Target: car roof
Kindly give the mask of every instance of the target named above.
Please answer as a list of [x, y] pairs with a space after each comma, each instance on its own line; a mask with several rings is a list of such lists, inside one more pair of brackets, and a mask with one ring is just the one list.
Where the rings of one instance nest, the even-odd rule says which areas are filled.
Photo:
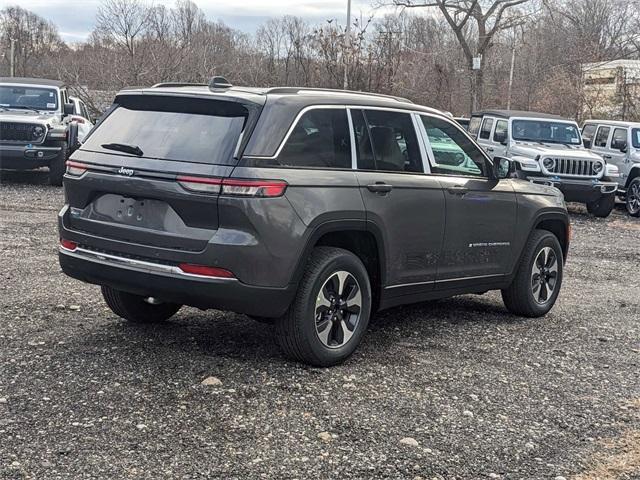
[[473, 113], [473, 116], [483, 116], [487, 115], [509, 119], [510, 118], [528, 118], [545, 119], [567, 121], [573, 121], [558, 115], [550, 114], [540, 112], [509, 110], [490, 109], [488, 110], [479, 111]]
[[351, 105], [397, 108], [435, 114], [449, 118], [445, 113], [439, 110], [415, 104], [404, 98], [381, 94], [365, 92], [333, 89], [294, 87], [271, 87], [267, 88], [255, 87], [234, 86], [225, 88], [211, 88], [207, 85], [171, 83], [167, 83], [145, 88], [134, 87], [121, 90], [118, 95], [144, 94], [155, 95], [161, 94], [168, 95], [235, 99], [260, 104], [264, 104], [268, 98], [277, 98], [278, 102], [302, 107], [325, 104], [332, 105], [340, 104]]
[[48, 79], [37, 78], [21, 77], [0, 77], [0, 83], [11, 84], [18, 84], [35, 85], [56, 87], [60, 88], [66, 85], [63, 81]]
[[595, 120], [591, 119], [585, 121], [584, 124], [597, 124], [613, 126], [625, 127], [629, 127], [640, 128], [640, 122], [614, 121], [616, 120]]

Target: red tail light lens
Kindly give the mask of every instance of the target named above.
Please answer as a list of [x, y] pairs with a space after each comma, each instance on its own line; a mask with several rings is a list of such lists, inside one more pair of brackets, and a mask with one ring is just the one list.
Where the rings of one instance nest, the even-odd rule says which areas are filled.
[[285, 181], [277, 180], [247, 180], [225, 179], [222, 183], [222, 194], [236, 196], [261, 197], [265, 198], [278, 197], [283, 195], [288, 185]]
[[86, 172], [89, 167], [85, 164], [73, 161], [67, 161], [66, 164], [67, 168], [66, 173], [71, 176], [80, 176]]
[[190, 176], [178, 176], [177, 179], [178, 183], [184, 188], [188, 190], [203, 193], [216, 194], [220, 193], [221, 187], [222, 179], [216, 178], [196, 177]]
[[214, 194], [218, 194], [233, 196], [256, 197], [266, 198], [271, 197], [278, 197], [283, 195], [288, 185], [285, 181], [279, 180], [257, 180], [227, 179], [185, 176], [178, 176], [177, 180], [185, 189], [196, 192]]
[[204, 276], [222, 278], [235, 278], [234, 274], [227, 270], [220, 268], [201, 265], [189, 264], [184, 263], [179, 265], [180, 270], [181, 270], [185, 273]]
[[78, 246], [77, 243], [69, 240], [64, 239], [60, 239], [60, 243], [61, 247], [65, 249], [65, 250], [74, 251], [76, 250]]

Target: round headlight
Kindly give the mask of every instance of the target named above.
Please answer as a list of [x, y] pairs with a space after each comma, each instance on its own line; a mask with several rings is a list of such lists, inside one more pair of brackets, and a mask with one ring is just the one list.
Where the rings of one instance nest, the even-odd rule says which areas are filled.
[[32, 134], [33, 138], [37, 138], [41, 137], [44, 133], [44, 128], [41, 126], [35, 126], [32, 131]]
[[554, 159], [552, 158], [545, 158], [543, 161], [544, 168], [550, 171], [551, 170], [554, 168], [556, 163]]
[[603, 169], [603, 164], [600, 162], [597, 162], [593, 163], [593, 171], [595, 174], [599, 174]]

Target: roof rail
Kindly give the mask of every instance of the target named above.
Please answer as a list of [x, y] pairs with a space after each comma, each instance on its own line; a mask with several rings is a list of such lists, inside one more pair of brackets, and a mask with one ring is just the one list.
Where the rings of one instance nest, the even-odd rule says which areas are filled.
[[176, 87], [197, 86], [206, 86], [206, 84], [202, 83], [179, 82], [178, 82], [163, 82], [155, 84], [150, 88], [171, 87]]
[[318, 92], [323, 92], [342, 93], [378, 97], [385, 98], [405, 103], [413, 103], [411, 100], [401, 97], [377, 93], [347, 90], [323, 88], [303, 87], [273, 87], [268, 89], [264, 92], [268, 94], [275, 93], [285, 94], [292, 93], [299, 93], [300, 91], [311, 92], [317, 91]]

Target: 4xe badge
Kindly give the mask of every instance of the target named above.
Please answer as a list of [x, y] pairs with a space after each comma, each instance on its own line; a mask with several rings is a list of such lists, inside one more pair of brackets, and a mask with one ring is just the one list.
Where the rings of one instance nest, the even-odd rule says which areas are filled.
[[125, 168], [126, 167], [121, 167], [118, 171], [119, 174], [129, 176], [133, 176], [135, 172], [134, 171], [133, 169]]

